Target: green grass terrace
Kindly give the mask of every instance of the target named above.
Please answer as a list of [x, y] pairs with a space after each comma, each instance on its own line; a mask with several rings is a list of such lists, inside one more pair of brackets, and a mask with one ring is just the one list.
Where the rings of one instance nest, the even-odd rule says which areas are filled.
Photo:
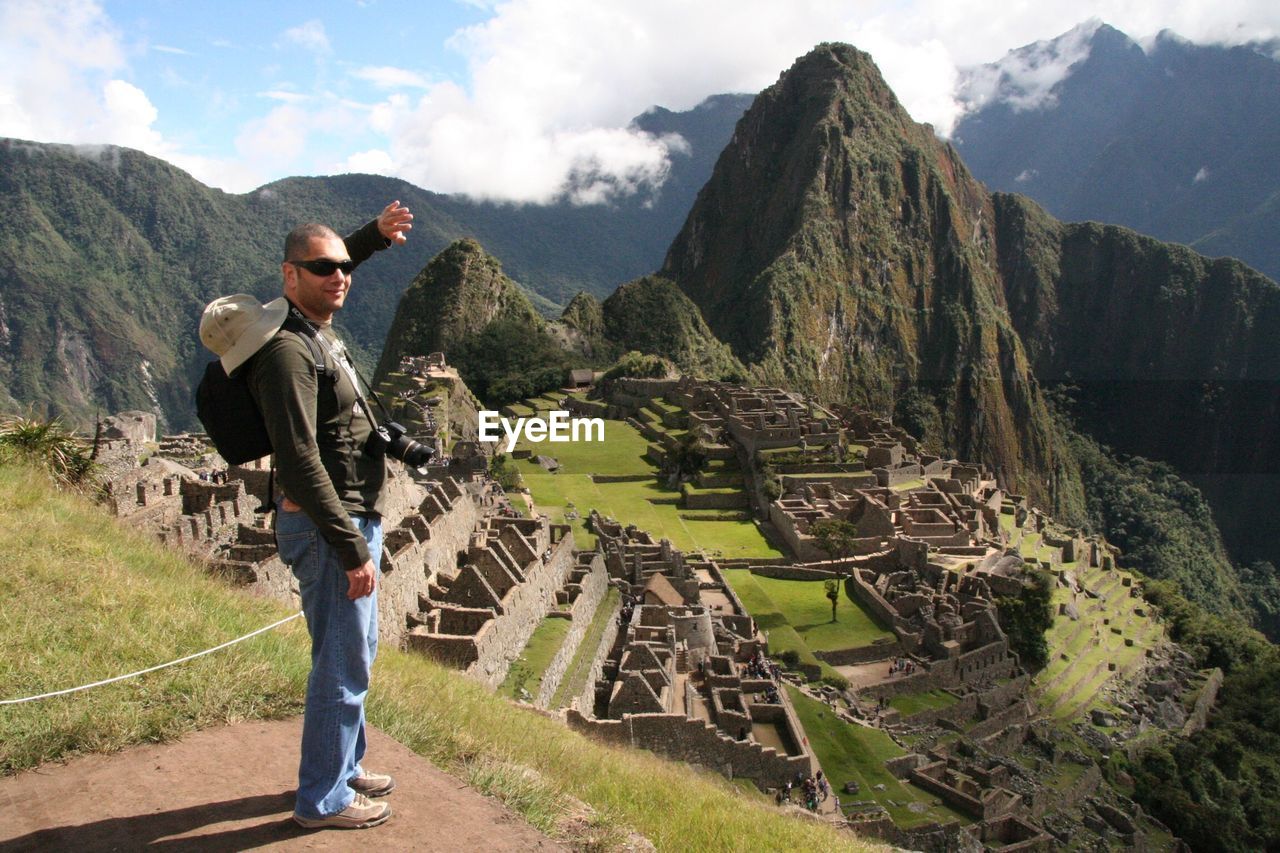
[[[850, 803], [872, 801], [885, 808], [898, 826], [906, 828], [934, 822], [971, 822], [967, 817], [947, 806], [931, 794], [893, 776], [884, 766], [884, 761], [907, 754], [885, 732], [873, 728], [852, 724], [838, 718], [828, 705], [811, 698], [788, 684], [788, 694], [809, 740], [809, 744], [836, 793], [840, 795], [843, 806], [847, 811]], [[856, 781], [860, 789], [857, 795], [841, 793], [847, 781]], [[877, 790], [876, 785], [884, 785], [883, 790]]]
[[795, 650], [803, 663], [819, 665], [824, 675], [838, 675], [834, 669], [817, 659], [813, 653], [866, 646], [880, 640], [891, 640], [896, 635], [879, 624], [868, 611], [842, 591], [837, 608], [837, 621], [831, 622], [831, 602], [826, 596], [823, 582], [814, 580], [784, 580], [754, 575], [747, 569], [724, 569], [724, 576], [759, 627], [768, 633], [770, 654], [777, 655], [788, 650]]
[[[553, 456], [560, 464], [559, 472], [551, 474], [529, 458], [515, 461], [539, 511], [547, 514], [554, 523], [571, 523], [578, 548], [592, 548], [596, 538], [586, 530], [585, 521], [591, 509], [649, 532], [655, 539], [668, 538], [676, 548], [727, 558], [768, 558], [782, 555], [767, 542], [752, 520], [688, 517], [679, 505], [681, 492], [664, 488], [658, 483], [656, 468], [643, 457], [649, 442], [633, 426], [621, 421], [607, 420], [602, 442], [531, 443], [522, 440], [519, 446], [536, 455]], [[617, 482], [599, 482], [596, 477], [626, 477], [635, 479]], [[566, 512], [577, 512], [578, 519], [566, 519]]]

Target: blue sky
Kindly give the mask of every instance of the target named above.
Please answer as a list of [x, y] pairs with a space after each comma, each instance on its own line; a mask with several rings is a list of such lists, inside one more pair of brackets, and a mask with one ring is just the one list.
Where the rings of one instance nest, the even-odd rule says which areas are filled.
[[[332, 101], [375, 104], [397, 78], [403, 82], [395, 89], [414, 92], [422, 84], [450, 81], [466, 86], [466, 57], [444, 46], [452, 34], [487, 17], [484, 9], [473, 4], [448, 2], [430, 4], [430, 13], [409, 13], [417, 4], [381, 2], [260, 2], [256, 3], [106, 2], [102, 7], [120, 31], [130, 58], [128, 80], [145, 91], [158, 113], [154, 129], [192, 153], [215, 158], [233, 150], [245, 123], [282, 104], [301, 104], [307, 114], [310, 160], [316, 164], [343, 161], [350, 152], [377, 147], [379, 137], [363, 124], [329, 122], [325, 117], [334, 115], [317, 93], [330, 94]], [[376, 70], [390, 67], [405, 73], [376, 76]]]
[[577, 183], [576, 202], [595, 203], [662, 183], [676, 139], [656, 139], [629, 128], [630, 119], [653, 105], [685, 110], [715, 92], [758, 92], [819, 41], [846, 41], [870, 52], [910, 113], [945, 135], [964, 108], [964, 69], [1001, 58], [1008, 50], [1065, 33], [1088, 19], [1095, 20], [1051, 56], [1008, 70], [1025, 76], [1032, 93], [1045, 92], [1082, 54], [1090, 27], [1101, 19], [1142, 40], [1167, 27], [1195, 41], [1232, 43], [1280, 36], [1280, 5], [1271, 0], [1126, 0], [645, 0], [440, 0], [428, 3], [346, 0], [322, 2], [179, 2], [167, 0], [0, 0], [0, 136], [88, 145], [109, 143], [137, 148], [175, 163], [209, 185], [241, 193], [283, 176], [361, 171], [394, 175], [430, 189], [518, 203], [544, 203], [560, 196], [569, 176], [590, 173], [597, 180]]

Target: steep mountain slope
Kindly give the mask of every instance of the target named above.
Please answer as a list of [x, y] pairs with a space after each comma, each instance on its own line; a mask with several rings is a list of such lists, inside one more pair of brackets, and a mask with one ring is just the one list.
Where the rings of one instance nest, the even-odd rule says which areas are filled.
[[624, 351], [636, 350], [660, 355], [670, 360], [684, 373], [712, 379], [741, 379], [746, 371], [726, 345], [714, 337], [693, 302], [669, 280], [656, 276], [648, 276], [620, 286], [603, 304], [604, 334]]
[[[1280, 493], [1280, 307], [1275, 284], [1237, 261], [1210, 259], [1119, 227], [1061, 224], [1024, 197], [989, 193], [970, 176], [954, 151], [907, 117], [867, 56], [845, 45], [824, 45], [801, 59], [747, 112], [669, 253], [663, 271], [698, 305], [711, 328], [759, 378], [896, 412], [905, 422], [940, 425], [925, 440], [994, 466], [1005, 486], [1023, 491], [1073, 524], [1102, 517], [1123, 526], [1125, 507], [1085, 505], [1080, 460], [1112, 457], [1077, 453], [1067, 422], [1052, 416], [1041, 386], [1071, 384], [1075, 419], [1092, 437], [1117, 451], [1167, 461], [1204, 490], [1237, 562], [1277, 558]], [[1249, 612], [1252, 594], [1276, 586], [1264, 563], [1253, 586], [1232, 567], [1195, 491], [1168, 471], [1136, 461], [1125, 469], [1159, 478], [1145, 503], [1178, 505], [1213, 535], [1192, 553], [1149, 561], [1171, 577], [1185, 571], [1188, 591], [1217, 612]], [[1254, 617], [1268, 621], [1268, 603]]]
[[940, 410], [943, 435], [926, 437], [969, 457], [988, 460], [1007, 485], [1048, 504], [1047, 476], [1067, 463], [1057, 451], [1045, 404], [1007, 311], [997, 278], [991, 200], [951, 149], [909, 118], [868, 56], [847, 45], [822, 45], [800, 60], [757, 99], [740, 124], [666, 258], [663, 270], [698, 305], [711, 329], [766, 380], [790, 383], [829, 398], [851, 399], [884, 411], [916, 387]]
[[1083, 427], [1104, 443], [1128, 453], [1167, 461], [1207, 492], [1221, 530], [1238, 559], [1280, 561], [1280, 417], [1280, 285], [1235, 260], [1209, 260], [1181, 246], [1162, 243], [1116, 226], [1059, 223], [1020, 195], [994, 195], [1001, 275], [1013, 321], [1042, 383], [1071, 383]]
[[[1165, 31], [1145, 50], [1116, 29], [1093, 21], [1053, 40], [1020, 48], [999, 62], [970, 71], [967, 92], [973, 110], [954, 128], [953, 141], [974, 174], [994, 189], [1028, 194], [1059, 218], [1071, 221], [1093, 220], [1124, 225], [1165, 240], [1187, 243], [1210, 255], [1231, 254], [1274, 278], [1280, 278], [1276, 202], [1280, 185], [1280, 60], [1273, 45], [1229, 47], [1193, 44]], [[1027, 79], [1042, 76], [1056, 63], [1066, 75], [1045, 92], [1028, 91]]]

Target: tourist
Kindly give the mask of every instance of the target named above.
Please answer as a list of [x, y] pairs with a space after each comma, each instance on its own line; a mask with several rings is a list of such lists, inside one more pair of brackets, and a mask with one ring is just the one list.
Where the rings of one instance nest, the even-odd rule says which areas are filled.
[[366, 745], [364, 704], [377, 645], [377, 578], [382, 547], [381, 516], [385, 503], [386, 466], [382, 449], [368, 441], [376, 427], [343, 344], [332, 327], [333, 315], [344, 306], [354, 267], [380, 249], [406, 242], [412, 214], [397, 201], [387, 205], [377, 218], [345, 241], [328, 227], [312, 223], [297, 227], [287, 236], [281, 269], [284, 297], [262, 307], [249, 297], [229, 297], [212, 302], [201, 321], [201, 338], [220, 356], [229, 375], [245, 364], [245, 380], [262, 415], [274, 452], [275, 477], [280, 489], [276, 517], [278, 555], [296, 576], [312, 643], [312, 663], [304, 709], [301, 758], [293, 820], [307, 828], [365, 828], [383, 823], [392, 813], [388, 803], [373, 800], [393, 790], [393, 778], [362, 768]]

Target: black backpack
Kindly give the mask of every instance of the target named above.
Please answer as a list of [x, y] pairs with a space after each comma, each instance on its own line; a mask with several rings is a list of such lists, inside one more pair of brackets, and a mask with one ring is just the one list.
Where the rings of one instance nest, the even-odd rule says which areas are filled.
[[[220, 359], [209, 362], [196, 390], [197, 415], [218, 452], [229, 465], [240, 465], [272, 454], [273, 448], [262, 415], [250, 392], [245, 376], [253, 355], [229, 378]], [[313, 327], [289, 315], [281, 328], [297, 332], [311, 349], [318, 381], [329, 373]]]

